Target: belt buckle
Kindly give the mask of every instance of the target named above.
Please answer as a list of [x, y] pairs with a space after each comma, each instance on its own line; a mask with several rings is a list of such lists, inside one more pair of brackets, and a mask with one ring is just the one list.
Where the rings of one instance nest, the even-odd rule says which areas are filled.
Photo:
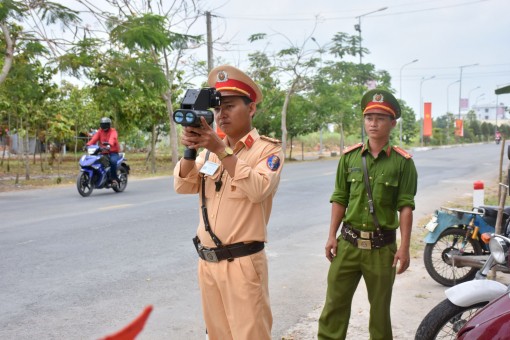
[[372, 232], [362, 231], [360, 231], [360, 237], [364, 239], [371, 239], [372, 237]]
[[364, 249], [368, 250], [372, 249], [371, 240], [357, 239], [357, 247], [360, 249]]
[[201, 250], [205, 260], [209, 262], [219, 262], [217, 257], [215, 251], [210, 249], [205, 249], [205, 248]]

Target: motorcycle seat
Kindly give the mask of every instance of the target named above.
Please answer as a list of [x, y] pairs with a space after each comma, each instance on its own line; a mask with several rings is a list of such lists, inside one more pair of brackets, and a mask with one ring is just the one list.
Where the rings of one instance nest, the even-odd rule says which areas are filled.
[[[481, 206], [478, 208], [483, 208], [485, 212], [482, 218], [484, 219], [486, 223], [492, 226], [496, 225], [497, 216], [499, 208], [498, 206]], [[503, 211], [502, 222], [503, 226], [504, 225], [506, 220], [510, 217], [510, 207], [505, 207]]]

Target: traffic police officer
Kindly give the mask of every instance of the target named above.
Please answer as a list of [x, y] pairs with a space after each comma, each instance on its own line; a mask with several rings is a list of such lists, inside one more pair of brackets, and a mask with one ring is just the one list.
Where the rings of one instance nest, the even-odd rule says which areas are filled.
[[[390, 145], [390, 134], [401, 114], [399, 103], [391, 93], [382, 89], [374, 89], [365, 93], [361, 101], [365, 130], [368, 137], [366, 144], [360, 143], [344, 150], [338, 166], [334, 191], [331, 197], [332, 209], [329, 234], [325, 249], [326, 256], [331, 263], [328, 275], [328, 285], [325, 303], [319, 322], [318, 338], [322, 340], [327, 339], [346, 339], [353, 295], [362, 276], [366, 284], [370, 306], [370, 318], [369, 325], [370, 339], [392, 339], [390, 312], [392, 289], [396, 273], [401, 274], [408, 268], [410, 260], [409, 248], [417, 183], [417, 172], [413, 161], [408, 153], [398, 147]], [[396, 229], [400, 226], [401, 241], [397, 250]], [[337, 240], [337, 232], [342, 223], [340, 235]], [[364, 175], [364, 161], [368, 177]]]
[[174, 187], [177, 193], [190, 194], [199, 194], [201, 208], [197, 236], [194, 240], [199, 257], [198, 272], [204, 318], [210, 339], [227, 340], [271, 339], [272, 318], [268, 289], [268, 270], [264, 244], [267, 240], [267, 225], [271, 211], [273, 198], [277, 190], [284, 158], [279, 141], [259, 135], [256, 129], [252, 127], [252, 119], [256, 111], [256, 104], [262, 100], [262, 93], [254, 81], [246, 74], [232, 66], [225, 65], [214, 68], [209, 74], [208, 83], [221, 93], [221, 105], [215, 108], [215, 120], [220, 129], [225, 133], [226, 137], [221, 139], [206, 122], [202, 116], [202, 127], [184, 127], [181, 142], [189, 148], [205, 148], [195, 160], [181, 159], [174, 169]]

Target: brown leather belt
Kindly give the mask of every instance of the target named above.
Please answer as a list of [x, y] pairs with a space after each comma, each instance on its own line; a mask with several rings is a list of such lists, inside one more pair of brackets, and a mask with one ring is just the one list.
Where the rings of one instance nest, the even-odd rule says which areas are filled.
[[358, 230], [353, 228], [349, 225], [344, 223], [341, 232], [342, 238], [350, 243], [356, 247], [362, 249], [377, 249], [392, 243], [396, 241], [396, 230], [382, 230], [382, 235], [378, 235], [376, 232], [370, 232]]
[[223, 260], [227, 260], [231, 261], [235, 258], [251, 255], [256, 253], [264, 249], [264, 242], [259, 241], [248, 243], [237, 243], [229, 245], [225, 245], [220, 247], [212, 248], [205, 247], [201, 244], [199, 239], [196, 236], [193, 240], [198, 254], [200, 258], [206, 261], [211, 262], [218, 262]]

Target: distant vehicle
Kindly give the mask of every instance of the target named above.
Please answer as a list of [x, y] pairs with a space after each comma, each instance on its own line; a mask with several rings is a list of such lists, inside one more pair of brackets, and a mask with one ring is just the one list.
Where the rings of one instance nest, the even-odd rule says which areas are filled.
[[85, 197], [90, 196], [94, 189], [112, 189], [116, 192], [123, 192], [127, 186], [130, 168], [126, 161], [124, 153], [119, 153], [119, 159], [117, 165], [117, 176], [119, 180], [118, 186], [112, 185], [112, 181], [110, 173], [110, 161], [108, 155], [102, 153], [109, 150], [106, 148], [102, 148], [96, 145], [86, 146], [87, 154], [80, 158], [79, 163], [81, 168], [80, 173], [77, 178], [77, 187], [79, 194]]

